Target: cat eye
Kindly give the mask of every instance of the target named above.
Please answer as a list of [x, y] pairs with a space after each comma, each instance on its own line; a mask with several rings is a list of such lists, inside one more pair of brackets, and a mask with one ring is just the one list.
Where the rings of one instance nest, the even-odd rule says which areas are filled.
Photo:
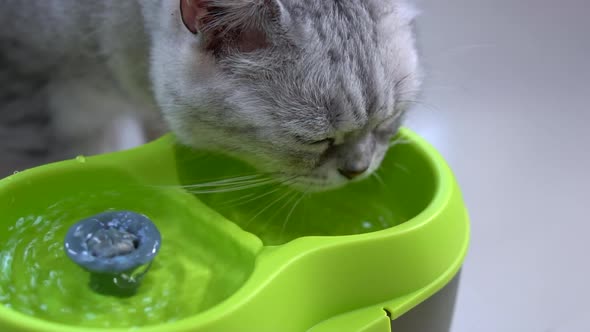
[[401, 118], [398, 114], [395, 115], [387, 118], [380, 122], [375, 128], [376, 131], [387, 132], [394, 132], [399, 126]]
[[334, 138], [328, 138], [324, 139], [315, 141], [308, 143], [311, 145], [322, 145], [326, 144], [331, 146], [333, 145], [335, 141]]
[[299, 135], [295, 135], [294, 137], [298, 143], [305, 145], [314, 146], [328, 145], [332, 145], [335, 143], [335, 139], [330, 137], [331, 138], [326, 138], [318, 140], [313, 140], [303, 136]]
[[396, 134], [396, 133], [399, 128], [399, 117], [394, 117], [387, 119], [379, 124], [374, 128], [373, 132], [376, 138], [381, 141], [385, 141], [389, 140], [392, 136]]
[[397, 125], [396, 121], [387, 120], [379, 124], [375, 129], [376, 131], [383, 132], [390, 132], [394, 131], [397, 126]]

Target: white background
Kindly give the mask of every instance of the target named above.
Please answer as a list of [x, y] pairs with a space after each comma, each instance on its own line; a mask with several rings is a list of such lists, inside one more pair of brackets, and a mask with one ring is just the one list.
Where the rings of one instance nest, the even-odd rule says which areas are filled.
[[408, 125], [434, 144], [447, 159], [460, 183], [472, 218], [472, 244], [464, 267], [452, 332], [588, 332], [590, 328], [590, 115], [588, 108], [590, 94], [590, 0], [417, 0], [422, 13], [418, 21], [421, 47], [427, 76], [425, 92], [412, 112]]

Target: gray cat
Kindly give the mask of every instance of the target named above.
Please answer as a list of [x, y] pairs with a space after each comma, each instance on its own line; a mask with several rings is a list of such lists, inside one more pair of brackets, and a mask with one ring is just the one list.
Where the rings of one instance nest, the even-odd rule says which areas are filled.
[[[57, 136], [56, 146], [68, 147], [67, 154], [98, 153], [125, 148], [123, 141], [138, 145], [164, 131], [164, 122], [184, 144], [200, 148], [223, 151], [252, 163], [262, 171], [297, 177], [295, 185], [310, 190], [321, 190], [342, 185], [353, 179], [365, 178], [379, 166], [392, 136], [398, 129], [406, 105], [403, 101], [413, 99], [421, 83], [412, 27], [415, 11], [403, 0], [3, 0], [0, 4], [0, 54], [0, 66], [4, 66], [0, 79], [3, 89], [15, 76], [38, 77], [44, 87], [35, 93], [47, 102], [53, 131]], [[20, 74], [6, 75], [8, 66]]]

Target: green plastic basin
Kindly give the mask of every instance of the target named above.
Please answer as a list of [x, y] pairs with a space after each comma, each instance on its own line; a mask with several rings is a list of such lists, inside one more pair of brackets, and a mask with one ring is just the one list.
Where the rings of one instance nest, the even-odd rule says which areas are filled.
[[[392, 146], [377, 175], [339, 189], [321, 193], [300, 193], [265, 177], [243, 163], [220, 155], [196, 151], [177, 145], [171, 135], [132, 150], [86, 158], [81, 157], [24, 171], [0, 180], [0, 331], [245, 331], [389, 331], [390, 322], [434, 294], [453, 278], [460, 268], [468, 248], [469, 230], [468, 216], [455, 178], [443, 159], [429, 144], [408, 129], [402, 129], [398, 138], [408, 142]], [[130, 297], [105, 296], [93, 293], [88, 286], [88, 275], [66, 258], [61, 242], [69, 226], [86, 217], [111, 209], [131, 210], [147, 215], [158, 227], [162, 235], [162, 248], [137, 294]]]

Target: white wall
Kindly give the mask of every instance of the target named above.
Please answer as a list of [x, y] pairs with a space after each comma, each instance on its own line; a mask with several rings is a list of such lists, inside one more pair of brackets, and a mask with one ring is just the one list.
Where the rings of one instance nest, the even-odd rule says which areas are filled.
[[590, 331], [590, 111], [590, 1], [584, 0], [423, 0], [417, 2], [423, 11], [419, 23], [420, 41], [428, 75], [428, 81], [421, 105], [415, 108], [408, 125], [430, 140], [447, 158], [461, 183], [472, 219], [472, 245], [463, 273], [452, 332], [565, 332]]

